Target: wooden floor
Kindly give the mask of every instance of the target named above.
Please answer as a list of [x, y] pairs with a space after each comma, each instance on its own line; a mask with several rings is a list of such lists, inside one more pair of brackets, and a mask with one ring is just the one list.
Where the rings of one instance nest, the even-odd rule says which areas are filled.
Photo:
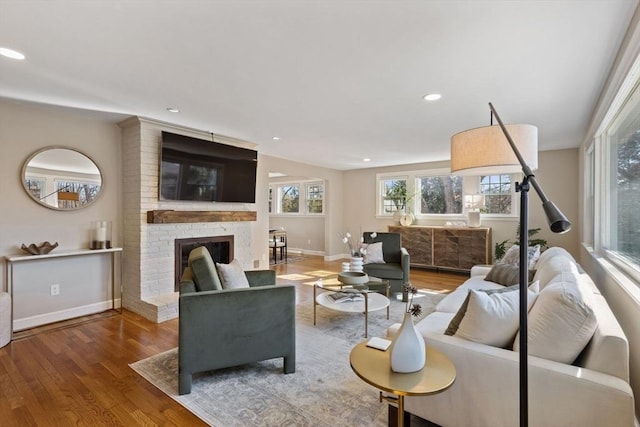
[[[178, 319], [157, 324], [124, 309], [122, 314], [113, 311], [18, 333], [11, 343], [0, 349], [0, 426], [13, 426], [199, 426], [205, 424], [177, 403], [135, 373], [128, 365], [142, 359], [176, 347], [178, 340]], [[321, 257], [306, 257], [301, 261], [273, 266], [277, 273], [279, 284], [298, 283], [306, 279], [304, 273], [311, 271], [340, 271], [341, 261], [324, 262]], [[418, 287], [445, 292], [451, 291], [466, 279], [464, 275], [418, 270], [411, 270], [411, 282]], [[306, 285], [297, 289], [312, 289]]]

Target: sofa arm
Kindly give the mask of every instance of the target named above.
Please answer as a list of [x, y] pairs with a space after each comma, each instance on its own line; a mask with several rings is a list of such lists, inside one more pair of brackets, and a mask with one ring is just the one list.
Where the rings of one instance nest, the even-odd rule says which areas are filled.
[[[410, 412], [441, 425], [452, 426], [509, 426], [518, 425], [519, 415], [519, 353], [468, 341], [457, 337], [437, 334], [425, 334], [425, 342], [445, 353], [453, 361], [457, 375], [454, 384], [443, 393], [422, 397], [407, 397], [405, 409]], [[634, 402], [633, 393], [628, 383], [613, 376], [586, 369], [529, 356], [529, 423], [530, 427], [600, 425], [634, 427]]]
[[403, 275], [405, 282], [409, 282], [410, 264], [410, 255], [405, 247], [401, 247], [401, 266], [403, 271]]
[[274, 270], [249, 270], [244, 272], [251, 287], [258, 286], [272, 286], [276, 284], [276, 274]]
[[470, 277], [478, 276], [482, 276], [483, 277], [487, 275], [491, 269], [493, 265], [476, 265], [471, 268], [470, 273]]

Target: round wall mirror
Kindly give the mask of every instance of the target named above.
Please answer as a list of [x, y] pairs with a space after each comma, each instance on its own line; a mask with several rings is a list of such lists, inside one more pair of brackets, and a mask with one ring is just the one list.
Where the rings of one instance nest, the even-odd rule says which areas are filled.
[[53, 146], [41, 149], [31, 155], [26, 161], [22, 169], [22, 180], [23, 186], [30, 197], [40, 204], [48, 208], [58, 210], [71, 210], [83, 208], [94, 202], [100, 196], [103, 181], [100, 169], [92, 159], [77, 150], [61, 146]]

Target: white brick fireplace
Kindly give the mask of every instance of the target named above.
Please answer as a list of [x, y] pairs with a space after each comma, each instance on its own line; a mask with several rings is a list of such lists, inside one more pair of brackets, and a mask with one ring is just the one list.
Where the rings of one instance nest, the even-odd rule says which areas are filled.
[[[227, 222], [147, 224], [147, 212], [155, 210], [202, 211], [250, 211], [254, 209], [253, 204], [233, 204], [193, 202], [167, 202], [158, 200], [158, 183], [161, 131], [166, 130], [198, 138], [209, 139], [210, 134], [138, 117], [133, 117], [120, 123], [122, 131], [123, 181], [123, 240], [124, 244], [123, 265], [123, 306], [153, 321], [160, 322], [178, 317], [178, 294], [174, 291], [175, 275], [175, 239], [234, 235], [234, 257], [242, 262], [245, 269], [251, 268], [252, 251], [251, 247], [252, 223], [247, 221]], [[254, 149], [253, 144], [229, 139], [228, 143]]]

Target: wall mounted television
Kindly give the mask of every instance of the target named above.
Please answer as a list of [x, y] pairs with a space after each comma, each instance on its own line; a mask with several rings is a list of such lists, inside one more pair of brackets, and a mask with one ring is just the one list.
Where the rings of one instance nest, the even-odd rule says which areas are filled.
[[163, 131], [161, 139], [161, 158], [159, 192], [160, 200], [255, 203], [257, 159], [257, 151], [216, 142], [171, 133]]

